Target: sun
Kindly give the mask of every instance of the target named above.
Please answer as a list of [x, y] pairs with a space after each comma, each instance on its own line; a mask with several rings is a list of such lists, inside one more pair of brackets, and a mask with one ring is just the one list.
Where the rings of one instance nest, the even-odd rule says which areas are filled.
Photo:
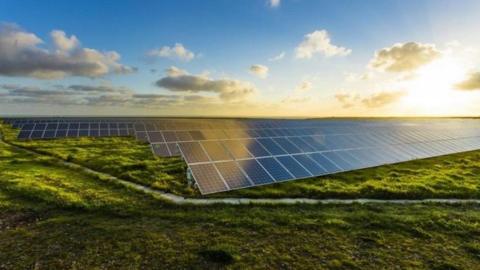
[[402, 87], [407, 90], [407, 94], [403, 101], [404, 105], [413, 110], [418, 114], [427, 115], [446, 115], [454, 113], [459, 108], [465, 105], [469, 100], [458, 91], [454, 89], [454, 85], [464, 79], [467, 73], [466, 64], [461, 60], [450, 56], [446, 56], [425, 66], [412, 75], [414, 77], [405, 82]]

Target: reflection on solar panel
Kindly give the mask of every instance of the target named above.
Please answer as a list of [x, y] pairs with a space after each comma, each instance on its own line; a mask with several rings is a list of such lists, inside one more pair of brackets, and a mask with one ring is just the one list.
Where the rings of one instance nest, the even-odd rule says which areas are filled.
[[142, 118], [10, 118], [3, 121], [22, 130], [18, 134], [18, 139], [49, 139], [67, 137], [135, 136], [140, 141], [150, 143], [154, 154], [165, 157], [181, 155], [187, 163], [191, 173], [202, 194], [206, 194], [247, 187], [328, 174], [454, 153], [480, 149], [480, 120], [474, 119], [363, 120], [313, 120], [213, 119], [190, 119]]

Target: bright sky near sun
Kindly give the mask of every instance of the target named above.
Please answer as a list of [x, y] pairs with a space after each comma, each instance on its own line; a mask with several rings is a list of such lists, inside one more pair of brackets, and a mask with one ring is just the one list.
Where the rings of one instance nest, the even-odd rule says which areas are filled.
[[353, 116], [480, 115], [480, 36], [478, 32], [480, 13], [480, 0], [443, 0], [417, 1], [371, 0], [367, 1], [255, 0], [89, 1], [71, 1], [1, 0], [0, 5], [0, 115], [184, 115], [207, 116], [280, 116], [294, 117]]

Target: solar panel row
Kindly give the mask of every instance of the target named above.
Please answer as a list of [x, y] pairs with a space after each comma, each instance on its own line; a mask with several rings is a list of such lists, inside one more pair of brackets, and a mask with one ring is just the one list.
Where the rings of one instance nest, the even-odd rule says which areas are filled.
[[406, 161], [467, 151], [475, 150], [480, 148], [480, 137], [465, 138], [407, 144], [389, 145], [377, 147], [298, 154], [290, 155], [257, 157], [238, 160], [189, 163], [193, 161], [206, 160], [209, 155], [207, 151], [202, 151], [198, 146], [198, 142], [186, 143], [179, 143], [180, 148], [188, 163], [194, 177], [202, 194], [207, 194], [285, 181], [329, 174], [343, 171], [347, 171]]
[[[427, 130], [423, 130], [417, 127], [408, 127], [400, 131], [392, 132], [390, 127], [374, 127], [369, 129], [362, 129], [363, 133], [318, 135], [304, 135], [307, 134], [314, 134], [315, 128], [300, 134], [302, 136], [268, 137], [260, 137], [230, 138], [225, 134], [222, 138], [228, 138], [228, 140], [221, 140], [221, 144], [227, 144], [226, 147], [231, 148], [234, 153], [244, 158], [249, 157], [248, 153], [241, 148], [245, 148], [256, 157], [262, 156], [292, 154], [301, 153], [365, 147], [372, 147], [378, 145], [384, 145], [448, 139], [477, 136], [480, 136], [480, 129], [464, 130], [462, 133], [455, 130], [438, 129], [433, 131]], [[168, 142], [169, 144], [177, 142], [201, 141], [207, 151], [216, 145], [216, 143], [206, 143], [218, 140], [219, 137], [202, 137], [195, 139], [185, 136], [182, 139], [178, 134], [189, 133], [185, 131], [177, 132], [168, 131], [164, 132], [157, 131], [155, 132], [137, 132], [137, 139], [147, 142], [158, 144]], [[190, 131], [191, 134], [199, 133], [203, 135], [203, 130], [199, 131]], [[244, 147], [239, 147], [238, 142], [242, 143]], [[250, 136], [247, 132], [244, 136]], [[160, 156], [172, 156], [169, 154]]]
[[19, 138], [28, 139], [42, 139], [60, 137], [99, 136], [120, 136], [135, 135], [138, 140], [150, 143], [153, 153], [160, 156], [170, 156], [183, 155], [201, 192], [205, 194], [327, 174], [423, 158], [480, 149], [480, 121], [471, 119], [440, 119], [388, 121], [348, 120], [267, 120], [201, 119], [103, 118], [68, 118], [55, 119], [43, 118], [41, 119], [6, 119], [7, 123], [21, 127]]
[[134, 134], [133, 126], [126, 123], [30, 123], [24, 125], [19, 133], [18, 138], [21, 139], [48, 139], [66, 137], [84, 137], [88, 136], [93, 137], [118, 136], [130, 136]]

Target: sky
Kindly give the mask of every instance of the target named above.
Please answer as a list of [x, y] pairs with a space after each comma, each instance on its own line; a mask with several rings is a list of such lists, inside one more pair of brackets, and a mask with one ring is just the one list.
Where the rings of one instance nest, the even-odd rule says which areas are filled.
[[322, 1], [318, 0], [240, 0], [104, 1], [0, 0], [0, 115], [104, 115], [302, 117], [385, 116], [480, 116], [480, 36], [477, 31], [480, 14], [480, 0], [420, 0], [416, 1], [376, 0], [355, 1], [351, 0]]

